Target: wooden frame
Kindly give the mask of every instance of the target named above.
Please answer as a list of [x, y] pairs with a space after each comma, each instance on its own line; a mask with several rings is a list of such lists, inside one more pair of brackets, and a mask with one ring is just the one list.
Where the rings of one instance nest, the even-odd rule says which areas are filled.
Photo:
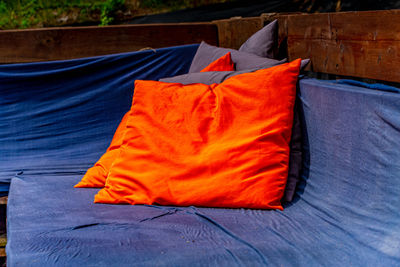
[[0, 31], [0, 63], [10, 63], [29, 62], [75, 58], [138, 50], [149, 47], [155, 48], [192, 43], [199, 43], [202, 39], [211, 44], [226, 47], [237, 48], [252, 34], [274, 19], [279, 19], [279, 39], [281, 43], [281, 55], [286, 56], [291, 60], [299, 57], [304, 58], [310, 58], [312, 63], [310, 67], [312, 71], [344, 76], [359, 77], [394, 82], [400, 82], [400, 71], [396, 67], [400, 65], [400, 10], [384, 11], [350, 12], [310, 14], [264, 14], [259, 17], [245, 18], [240, 17], [204, 23], [155, 24], [147, 25], [129, 25], [98, 27], [77, 27]]
[[155, 48], [194, 43], [198, 43], [204, 40], [209, 43], [216, 45], [218, 40], [216, 25], [211, 23], [180, 23], [176, 24], [127, 25], [97, 27], [76, 27], [54, 28], [19, 30], [8, 30], [0, 31], [0, 63], [13, 63], [32, 62], [54, 60], [69, 59], [132, 51], [150, 48]]
[[312, 71], [318, 72], [396, 82], [400, 82], [400, 71], [398, 67], [400, 62], [400, 10], [393, 10], [389, 11], [349, 12], [286, 16], [288, 55], [289, 59], [302, 58], [310, 58], [312, 63]]

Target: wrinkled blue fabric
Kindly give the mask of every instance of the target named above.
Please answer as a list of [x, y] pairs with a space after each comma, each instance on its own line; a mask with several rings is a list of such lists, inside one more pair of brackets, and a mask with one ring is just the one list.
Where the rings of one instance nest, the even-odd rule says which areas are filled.
[[340, 84], [344, 84], [362, 87], [383, 91], [393, 92], [398, 93], [400, 93], [400, 88], [395, 87], [383, 84], [377, 83], [372, 83], [374, 84], [362, 82], [354, 80], [345, 79], [336, 80], [338, 81], [336, 82]]
[[82, 173], [97, 160], [106, 149], [119, 122], [126, 111], [130, 109], [135, 79], [157, 79], [187, 73], [192, 59], [198, 48], [198, 44], [177, 47], [126, 53], [73, 60], [23, 64], [0, 65], [0, 194], [7, 194], [10, 180], [18, 174], [45, 171], [62, 174], [69, 173]]
[[[80, 180], [82, 174], [73, 172], [68, 165], [56, 170], [42, 168], [22, 173], [12, 180], [8, 208], [8, 235], [7, 254], [8, 266], [400, 266], [400, 94], [311, 79], [300, 80], [299, 96], [303, 125], [304, 149], [305, 157], [301, 184], [296, 193], [295, 200], [282, 211], [266, 210], [231, 209], [93, 204], [93, 197], [99, 189], [74, 189], [73, 185]], [[75, 140], [78, 147], [89, 140]], [[105, 147], [93, 148], [100, 152]], [[74, 107], [70, 107], [69, 112], [73, 113]], [[111, 134], [102, 138], [110, 139]]]

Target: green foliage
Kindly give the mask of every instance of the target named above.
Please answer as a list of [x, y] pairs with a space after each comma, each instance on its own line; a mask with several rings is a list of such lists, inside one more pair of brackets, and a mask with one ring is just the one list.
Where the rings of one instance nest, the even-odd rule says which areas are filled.
[[1, 1], [0, 4], [0, 13], [4, 13], [7, 12], [7, 6], [5, 2]]
[[[7, 6], [5, 2], [1, 1], [0, 2], [0, 14], [7, 14], [8, 12]], [[5, 17], [1, 16], [0, 17], [0, 29], [2, 25], [6, 23], [7, 19]]]
[[218, 2], [233, 1], [236, 0], [133, 0], [129, 1], [125, 0], [0, 0], [0, 29], [7, 29], [57, 26], [68, 25], [81, 23], [86, 25], [91, 24], [109, 25], [116, 22], [118, 15], [118, 11], [125, 11], [125, 9], [130, 8], [131, 14], [135, 14], [144, 15], [150, 13], [164, 12]]
[[30, 27], [31, 23], [35, 21], [35, 15], [38, 7], [35, 4], [35, 0], [26, 1], [21, 3], [21, 1], [0, 1], [0, 28], [25, 28]]
[[116, 11], [125, 9], [125, 0], [0, 0], [0, 29], [4, 29], [25, 28], [41, 26], [54, 25], [60, 22], [60, 14], [67, 14], [75, 9], [79, 16], [83, 17], [81, 20], [85, 23], [85, 18], [88, 19], [91, 14], [100, 14], [100, 25], [107, 25], [115, 21], [115, 17]]
[[110, 24], [114, 19], [114, 15], [117, 10], [120, 10], [124, 8], [125, 0], [106, 0], [101, 8], [101, 24], [102, 26]]

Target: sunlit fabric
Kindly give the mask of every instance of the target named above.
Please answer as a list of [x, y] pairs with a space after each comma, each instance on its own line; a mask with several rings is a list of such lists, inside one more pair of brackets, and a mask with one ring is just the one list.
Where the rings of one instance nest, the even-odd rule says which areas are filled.
[[115, 160], [109, 172], [105, 186], [95, 197], [95, 203], [124, 204], [151, 204], [235, 208], [282, 209], [281, 201], [287, 181], [289, 160], [289, 145], [291, 134], [296, 88], [301, 59], [289, 63], [235, 76], [217, 85], [168, 83], [137, 80], [126, 131], [119, 155]]
[[78, 188], [86, 188], [91, 187], [100, 188], [104, 187], [109, 171], [115, 159], [119, 154], [120, 148], [122, 144], [124, 135], [126, 131], [126, 123], [129, 116], [129, 110], [124, 116], [119, 124], [111, 142], [105, 153], [101, 157], [94, 165], [93, 167], [89, 168], [85, 174], [82, 179], [75, 187]]
[[[144, 206], [92, 204], [92, 199], [99, 189], [77, 189], [72, 187], [81, 179], [81, 174], [69, 172], [66, 166], [63, 172], [41, 169], [22, 174], [12, 182], [9, 198], [8, 213], [8, 235], [7, 254], [8, 266], [211, 266], [400, 266], [400, 132], [400, 94], [310, 79], [300, 81], [299, 99], [302, 113], [305, 158], [301, 185], [293, 202], [280, 211], [245, 209], [219, 209], [213, 208]], [[113, 118], [115, 128], [111, 129], [100, 151], [106, 147], [124, 112]]]
[[[129, 110], [124, 116], [119, 125], [114, 135], [110, 145], [105, 153], [101, 157], [94, 165], [93, 167], [89, 168], [80, 182], [75, 186], [76, 188], [99, 187], [104, 187], [109, 171], [114, 161], [119, 154], [120, 148], [122, 144], [126, 129], [126, 125], [129, 114]], [[213, 62], [205, 68], [209, 71], [234, 70], [234, 65], [230, 57], [230, 52], [222, 57]]]
[[7, 194], [10, 180], [17, 176], [40, 172], [57, 174], [74, 173], [82, 176], [100, 157], [106, 150], [121, 119], [130, 108], [135, 79], [157, 79], [187, 73], [198, 44], [171, 48], [167, 48], [72, 60], [40, 63], [0, 65], [0, 194]]
[[228, 53], [212, 62], [206, 67], [199, 72], [219, 71], [234, 71], [235, 69], [234, 63], [231, 58], [231, 54], [229, 51]]

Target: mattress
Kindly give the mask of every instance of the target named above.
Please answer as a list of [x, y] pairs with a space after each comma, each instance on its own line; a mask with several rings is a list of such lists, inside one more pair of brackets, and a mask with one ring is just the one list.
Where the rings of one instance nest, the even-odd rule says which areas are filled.
[[333, 82], [304, 78], [300, 83], [299, 99], [301, 103], [305, 159], [303, 163], [302, 181], [293, 202], [286, 205], [284, 210], [220, 209], [215, 208], [93, 204], [93, 197], [99, 189], [74, 189], [73, 185], [79, 181], [85, 169], [77, 170], [69, 167], [26, 171], [13, 177], [9, 195], [7, 261], [8, 266], [319, 266], [400, 266], [400, 121], [400, 94]]

